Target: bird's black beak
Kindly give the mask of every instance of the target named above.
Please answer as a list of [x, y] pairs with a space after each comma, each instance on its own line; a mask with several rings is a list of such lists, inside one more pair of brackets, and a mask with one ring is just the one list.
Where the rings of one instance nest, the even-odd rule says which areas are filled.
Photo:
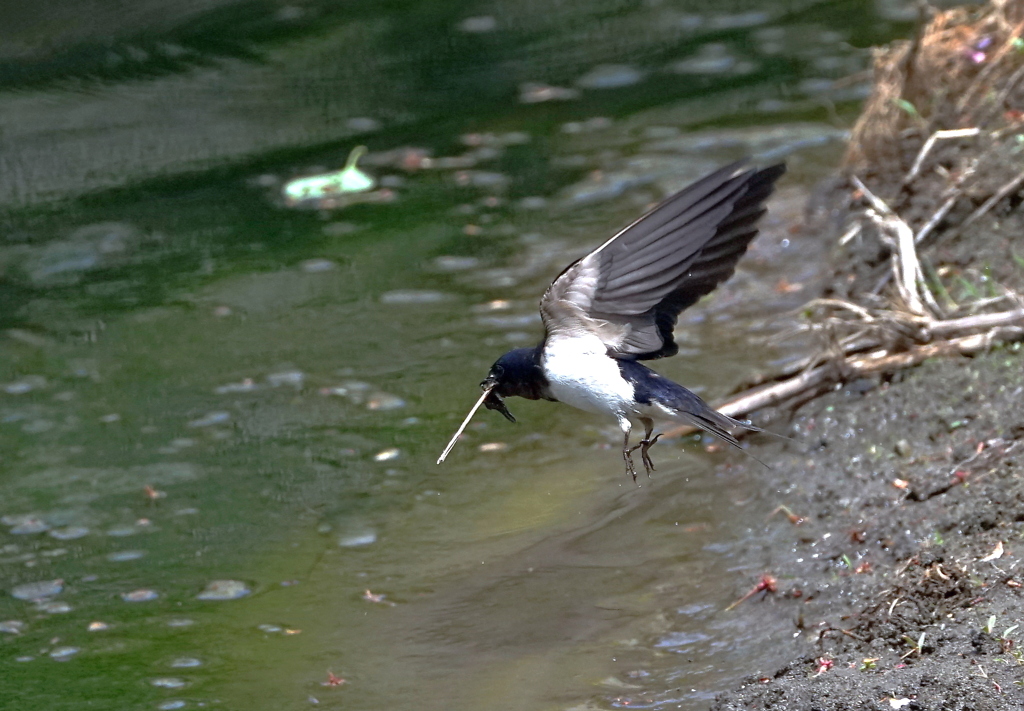
[[484, 405], [489, 409], [498, 411], [507, 419], [515, 424], [516, 420], [506, 406], [503, 398], [496, 393], [497, 380], [490, 375], [485, 380], [481, 382], [481, 388], [488, 392], [484, 400]]

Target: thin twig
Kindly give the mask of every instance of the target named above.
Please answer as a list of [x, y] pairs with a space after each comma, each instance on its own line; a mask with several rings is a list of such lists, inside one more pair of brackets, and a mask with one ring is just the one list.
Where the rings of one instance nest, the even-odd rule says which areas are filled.
[[922, 244], [934, 229], [946, 216], [961, 195], [961, 191], [958, 189], [950, 197], [946, 199], [939, 208], [920, 229], [914, 237], [914, 242], [918, 245]]
[[1011, 180], [1005, 184], [993, 195], [970, 215], [964, 221], [961, 226], [961, 231], [972, 224], [991, 210], [997, 203], [1024, 184], [1024, 171], [1022, 171]]
[[950, 130], [939, 130], [932, 134], [924, 144], [920, 150], [910, 170], [903, 180], [903, 185], [909, 184], [918, 174], [927, 155], [938, 140], [974, 136], [980, 134], [980, 128], [975, 127], [971, 128]]
[[[901, 370], [918, 364], [930, 358], [941, 355], [973, 355], [989, 349], [994, 342], [1018, 340], [1024, 336], [1024, 324], [1018, 325], [997, 325], [983, 332], [912, 347], [903, 352], [893, 353], [884, 348], [813, 368], [784, 381], [754, 388], [717, 406], [717, 411], [734, 418], [742, 417], [756, 410], [775, 405], [839, 381], [839, 373], [845, 373], [846, 379]], [[991, 317], [989, 325], [997, 323], [1014, 324], [1024, 321], [1024, 310], [987, 315]], [[973, 329], [985, 327], [984, 316], [953, 320], [961, 326]], [[694, 427], [680, 426], [665, 431], [664, 438], [674, 438], [694, 432]]]
[[922, 301], [922, 296], [934, 313], [939, 311], [931, 296], [930, 292], [924, 284], [923, 275], [914, 244], [914, 234], [910, 227], [883, 201], [872, 193], [860, 179], [851, 175], [851, 180], [869, 201], [874, 211], [868, 211], [869, 218], [876, 222], [880, 230], [893, 233], [896, 238], [898, 260], [893, 263], [898, 273], [897, 287], [909, 310], [916, 314], [923, 315], [927, 314]]

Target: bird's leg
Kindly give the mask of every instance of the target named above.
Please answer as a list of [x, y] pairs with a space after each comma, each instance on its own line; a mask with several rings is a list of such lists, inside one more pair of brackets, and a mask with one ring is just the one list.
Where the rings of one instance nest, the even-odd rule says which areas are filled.
[[649, 455], [649, 448], [654, 445], [660, 437], [661, 433], [652, 438], [651, 435], [653, 431], [654, 423], [652, 419], [648, 418], [640, 418], [645, 428], [645, 434], [643, 440], [628, 451], [631, 453], [637, 449], [641, 450], [642, 461], [649, 478], [655, 467]]
[[626, 472], [631, 475], [635, 484], [637, 477], [637, 473], [631, 455], [635, 448], [631, 449], [629, 446], [631, 428], [631, 424], [627, 418], [619, 418], [619, 424], [624, 434], [624, 442], [622, 452], [626, 467]]

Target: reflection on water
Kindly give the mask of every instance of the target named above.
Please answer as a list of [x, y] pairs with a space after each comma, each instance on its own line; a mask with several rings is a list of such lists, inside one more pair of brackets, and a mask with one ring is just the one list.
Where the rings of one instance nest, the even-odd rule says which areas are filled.
[[[792, 178], [734, 280], [679, 322], [681, 355], [658, 368], [713, 399], [787, 347], [762, 345], [782, 327], [771, 322], [814, 291], [819, 242], [792, 230], [808, 184], [842, 147], [841, 113], [864, 87], [841, 79], [864, 66], [861, 44], [897, 31], [857, 3], [741, 4], [727, 12], [695, 3], [502, 3], [471, 13], [430, 5], [194, 3], [179, 11], [159, 3], [76, 23], [92, 6], [67, 3], [6, 29], [14, 38], [0, 47], [0, 329], [0, 675], [23, 709], [118, 708], [602, 708], [637, 705], [694, 708], [781, 650], [722, 612], [752, 572], [745, 551], [766, 544], [755, 484], [691, 441], [659, 444], [661, 471], [637, 490], [619, 469], [616, 426], [548, 403], [519, 403], [516, 426], [484, 412], [443, 467], [433, 463], [496, 354], [539, 338], [536, 299], [559, 269], [658, 198], [740, 154], [790, 162]], [[323, 195], [286, 207], [281, 190], [290, 180], [341, 169], [357, 135], [370, 149], [359, 165], [377, 181], [368, 202]]]

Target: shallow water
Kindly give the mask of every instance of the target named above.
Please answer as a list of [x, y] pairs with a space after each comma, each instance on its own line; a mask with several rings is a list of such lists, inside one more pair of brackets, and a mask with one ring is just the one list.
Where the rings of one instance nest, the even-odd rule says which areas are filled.
[[[482, 412], [443, 467], [433, 462], [479, 390], [475, 387], [497, 354], [539, 338], [536, 298], [558, 270], [658, 198], [716, 165], [746, 154], [790, 162], [791, 176], [743, 267], [724, 289], [680, 320], [681, 356], [658, 367], [711, 399], [791, 350], [767, 340], [813, 287], [819, 245], [811, 235], [790, 234], [808, 185], [841, 150], [843, 118], [861, 89], [824, 83], [862, 67], [867, 56], [849, 44], [884, 38], [902, 29], [862, 3], [803, 3], [782, 12], [772, 3], [729, 12], [656, 4], [599, 10], [566, 3], [557, 19], [518, 3], [456, 16], [427, 5], [334, 14], [316, 6], [323, 23], [269, 30], [296, 17], [283, 7], [238, 29], [263, 60], [194, 39], [225, 32], [212, 2], [193, 36], [179, 31], [195, 17], [166, 17], [145, 31], [113, 17], [121, 54], [168, 24], [212, 61], [98, 70], [75, 52], [96, 38], [70, 37], [62, 61], [4, 58], [0, 102], [24, 113], [0, 112], [10, 170], [1, 181], [0, 319], [0, 684], [19, 709], [122, 708], [602, 708], [636, 705], [697, 708], [786, 642], [766, 646], [722, 612], [748, 579], [742, 551], [759, 544], [757, 485], [728, 468], [734, 454], [707, 452], [694, 441], [658, 444], [658, 475], [637, 489], [621, 470], [615, 426], [548, 403], [510, 402], [519, 425]], [[371, 148], [362, 165], [390, 191], [369, 204], [283, 206], [280, 188], [292, 176], [339, 168], [356, 139]], [[365, 27], [382, 28], [364, 72], [309, 69], [315, 59]], [[321, 99], [262, 109], [247, 131], [233, 129], [239, 91], [263, 97], [291, 77]], [[149, 100], [171, 81], [184, 103], [205, 95], [210, 111], [187, 127], [152, 122], [163, 106]], [[74, 108], [57, 128], [36, 121], [49, 101]], [[356, 116], [335, 94], [346, 78], [363, 88]], [[130, 121], [111, 109], [128, 98], [140, 106]], [[415, 21], [430, 30], [406, 47]]]

